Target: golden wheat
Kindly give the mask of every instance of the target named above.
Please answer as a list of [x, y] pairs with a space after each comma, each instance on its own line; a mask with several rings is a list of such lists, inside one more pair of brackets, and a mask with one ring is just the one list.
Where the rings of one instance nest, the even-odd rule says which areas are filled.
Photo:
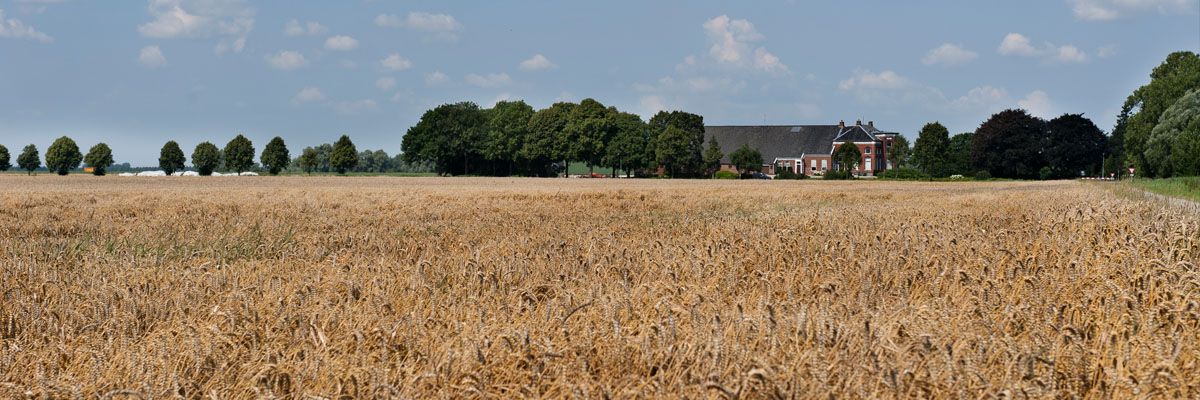
[[191, 179], [0, 176], [0, 397], [231, 398], [491, 398], [536, 397], [636, 398], [647, 397], [730, 398], [1199, 397], [1200, 386], [1200, 219], [1094, 185], [1070, 182], [1028, 183], [748, 182], [560, 179], [236, 178]]

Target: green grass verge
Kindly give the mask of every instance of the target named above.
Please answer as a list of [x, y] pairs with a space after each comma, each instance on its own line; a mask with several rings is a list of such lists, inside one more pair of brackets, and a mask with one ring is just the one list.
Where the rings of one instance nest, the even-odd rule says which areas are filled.
[[1200, 177], [1177, 177], [1179, 178], [1156, 179], [1136, 179], [1132, 181], [1132, 185], [1136, 187], [1150, 192], [1172, 197], [1181, 198], [1196, 201], [1200, 201]]

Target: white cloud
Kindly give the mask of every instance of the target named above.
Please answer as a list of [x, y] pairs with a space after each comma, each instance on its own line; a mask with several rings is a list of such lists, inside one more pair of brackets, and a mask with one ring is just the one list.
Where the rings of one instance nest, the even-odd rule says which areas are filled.
[[1079, 63], [1088, 61], [1087, 54], [1074, 45], [1057, 46], [1048, 42], [1039, 48], [1034, 46], [1029, 38], [1018, 33], [1009, 33], [1002, 41], [996, 52], [1002, 55], [1029, 57], [1043, 57], [1046, 61], [1062, 63]]
[[395, 15], [389, 14], [380, 14], [374, 19], [374, 23], [378, 26], [382, 27], [399, 28], [404, 26], [403, 20], [399, 17]]
[[242, 0], [150, 0], [149, 12], [155, 19], [137, 27], [142, 36], [160, 38], [226, 36], [244, 36], [254, 28], [254, 10]]
[[754, 68], [769, 72], [787, 72], [788, 70], [787, 66], [782, 63], [779, 58], [760, 47], [755, 50], [754, 61]]
[[425, 81], [426, 84], [432, 86], [440, 85], [449, 81], [449, 77], [445, 74], [440, 71], [434, 71], [426, 76]]
[[307, 59], [300, 53], [295, 51], [282, 51], [277, 53], [268, 55], [266, 57], [268, 64], [277, 69], [286, 71], [300, 68], [306, 66], [308, 63]]
[[911, 81], [890, 70], [886, 70], [877, 74], [870, 71], [861, 69], [855, 71], [854, 76], [840, 82], [839, 88], [843, 90], [864, 89], [873, 89], [892, 90], [905, 88], [911, 86]]
[[1033, 47], [1029, 38], [1019, 33], [1009, 33], [1002, 41], [997, 51], [1001, 55], [1035, 56], [1040, 54], [1041, 51]]
[[377, 79], [376, 84], [377, 87], [382, 90], [391, 90], [396, 86], [397, 82], [395, 78], [389, 77], [384, 77]]
[[310, 21], [303, 24], [294, 18], [286, 23], [284, 33], [287, 36], [302, 36], [306, 35], [313, 36], [322, 35], [328, 32], [327, 28], [319, 23]]
[[464, 80], [469, 84], [483, 88], [492, 88], [507, 85], [512, 82], [511, 78], [505, 73], [481, 75], [472, 73], [465, 76]]
[[519, 66], [520, 70], [531, 71], [546, 70], [558, 67], [542, 54], [537, 54], [529, 59], [522, 61]]
[[159, 46], [146, 46], [141, 49], [138, 59], [138, 62], [142, 65], [149, 68], [155, 68], [162, 67], [167, 65], [167, 61]]
[[148, 11], [154, 19], [150, 22], [140, 25], [137, 30], [144, 37], [163, 39], [217, 37], [222, 38], [214, 49], [219, 54], [231, 50], [239, 53], [245, 48], [246, 37], [253, 28], [255, 12], [244, 0], [149, 0]]
[[437, 14], [421, 12], [410, 12], [407, 17], [405, 22], [405, 26], [411, 29], [430, 32], [443, 32], [456, 31], [461, 29], [461, 24], [452, 16], [444, 14]]
[[27, 39], [44, 43], [50, 43], [54, 41], [52, 37], [42, 32], [36, 30], [33, 26], [27, 25], [21, 21], [16, 19], [5, 19], [4, 9], [0, 9], [0, 38]]
[[380, 65], [387, 70], [396, 71], [405, 70], [412, 67], [412, 62], [402, 57], [398, 54], [392, 54], [380, 61]]
[[335, 106], [335, 111], [339, 114], [349, 116], [378, 111], [378, 105], [376, 101], [368, 99], [362, 100], [338, 102]]
[[214, 52], [219, 55], [229, 51], [239, 53], [243, 51], [246, 43], [246, 38], [245, 36], [232, 39], [220, 41], [214, 48]]
[[411, 12], [404, 18], [390, 14], [379, 14], [373, 22], [378, 26], [392, 28], [403, 28], [433, 34], [432, 38], [438, 38], [452, 41], [457, 39], [457, 32], [462, 29], [462, 25], [452, 15], [421, 12]]
[[1085, 62], [1089, 59], [1085, 53], [1074, 46], [1068, 45], [1059, 47], [1053, 59], [1056, 61], [1066, 63], [1080, 63]]
[[1187, 13], [1191, 12], [1196, 4], [1195, 0], [1066, 0], [1071, 5], [1076, 19], [1091, 21], [1110, 21], [1138, 13], [1150, 11], [1156, 11], [1161, 14], [1165, 15]]
[[352, 50], [358, 47], [358, 41], [352, 37], [339, 35], [330, 37], [326, 40], [324, 46], [327, 50], [342, 51], [347, 51]]
[[962, 65], [970, 62], [978, 57], [978, 53], [963, 49], [961, 45], [946, 43], [938, 47], [929, 51], [922, 59], [922, 63], [926, 65], [938, 65], [951, 66]]
[[987, 85], [975, 87], [958, 97], [949, 97], [940, 89], [908, 78], [889, 70], [876, 73], [861, 69], [855, 71], [854, 75], [838, 84], [841, 90], [853, 94], [858, 101], [864, 104], [884, 106], [891, 108], [906, 108], [943, 113], [972, 113], [982, 111], [997, 111], [1013, 103], [1006, 89]]
[[970, 90], [964, 95], [952, 101], [950, 106], [955, 109], [965, 110], [982, 109], [992, 109], [1001, 106], [1009, 101], [1007, 90], [990, 86], [980, 86]]
[[292, 98], [293, 103], [305, 103], [319, 101], [325, 99], [325, 96], [319, 88], [313, 87], [305, 87]]
[[754, 48], [753, 44], [765, 39], [748, 20], [742, 19], [734, 20], [724, 14], [704, 22], [703, 27], [710, 41], [709, 55], [720, 65], [739, 67], [747, 67], [768, 72], [788, 72], [788, 67], [780, 61], [778, 57], [761, 47]]
[[1050, 118], [1053, 114], [1053, 106], [1051, 100], [1045, 91], [1037, 90], [1030, 93], [1024, 98], [1018, 101], [1018, 106], [1031, 114], [1040, 118]]

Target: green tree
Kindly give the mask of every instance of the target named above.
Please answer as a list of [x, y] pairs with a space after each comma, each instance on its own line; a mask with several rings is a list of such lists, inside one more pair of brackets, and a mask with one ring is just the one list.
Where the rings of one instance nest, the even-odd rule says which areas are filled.
[[0, 172], [7, 171], [12, 167], [10, 155], [8, 149], [4, 146], [0, 144]]
[[614, 131], [611, 122], [610, 113], [615, 113], [596, 100], [588, 98], [581, 101], [579, 105], [573, 108], [569, 115], [566, 130], [570, 159], [584, 162], [589, 167], [589, 173], [594, 172], [594, 166], [602, 164], [606, 144], [610, 141]]
[[714, 136], [708, 141], [709, 143], [702, 156], [707, 175], [714, 175], [720, 168], [721, 160], [724, 156], [718, 142]]
[[1107, 144], [1107, 137], [1092, 121], [1086, 118], [1081, 114], [1065, 114], [1049, 121], [1046, 125], [1046, 143], [1043, 153], [1046, 164], [1050, 169], [1049, 178], [1060, 179], [1078, 177], [1080, 171], [1091, 174], [1098, 173], [1102, 166]]
[[301, 156], [297, 160], [300, 168], [307, 173], [310, 174], [318, 168], [319, 164], [318, 154], [317, 150], [312, 147], [307, 147], [303, 149]]
[[61, 175], [67, 175], [71, 169], [78, 168], [82, 160], [83, 156], [75, 142], [70, 138], [63, 136], [54, 141], [48, 149], [45, 157], [47, 168], [51, 171]]
[[691, 164], [692, 160], [692, 154], [691, 150], [692, 136], [691, 134], [673, 125], [668, 125], [658, 136], [655, 142], [656, 146], [655, 152], [657, 163], [663, 166], [665, 170], [672, 178], [679, 177], [681, 172]]
[[618, 168], [624, 170], [627, 176], [631, 176], [633, 170], [639, 170], [649, 167], [653, 160], [653, 150], [650, 146], [651, 141], [648, 127], [641, 117], [631, 113], [620, 112], [610, 115], [613, 120], [612, 125], [615, 130], [615, 135], [606, 148], [606, 166], [613, 168], [614, 177]]
[[1121, 135], [1124, 139], [1123, 148], [1116, 153], [1125, 154], [1128, 161], [1146, 173], [1155, 174], [1160, 168], [1144, 168], [1150, 165], [1159, 165], [1148, 158], [1147, 148], [1152, 132], [1166, 110], [1189, 91], [1200, 87], [1200, 55], [1187, 51], [1171, 53], [1162, 64], [1152, 70], [1150, 82], [1134, 91], [1127, 99], [1118, 118], [1118, 125], [1114, 130], [1114, 136]]
[[973, 143], [974, 132], [967, 132], [954, 135], [950, 139], [948, 149], [948, 172], [952, 175], [972, 175], [975, 171], [972, 165], [971, 154]]
[[84, 158], [84, 162], [89, 166], [93, 168], [93, 175], [102, 176], [106, 174], [108, 168], [113, 165], [114, 161], [111, 149], [106, 143], [99, 143], [90, 148], [88, 153]]
[[703, 159], [702, 155], [705, 129], [702, 116], [681, 111], [660, 111], [650, 119], [649, 124], [655, 137], [661, 137], [662, 132], [669, 126], [673, 126], [681, 130], [688, 135], [687, 151], [688, 155], [685, 160], [681, 160], [680, 164], [676, 167], [682, 175], [693, 176], [699, 176], [703, 174]]
[[831, 159], [833, 164], [833, 168], [837, 171], [848, 175], [852, 175], [855, 169], [861, 162], [863, 157], [860, 149], [853, 143], [847, 142], [838, 145], [831, 155]]
[[748, 144], [743, 144], [742, 146], [730, 153], [730, 160], [734, 167], [738, 169], [739, 173], [744, 176], [752, 172], [760, 172], [764, 162], [761, 153], [756, 149], [751, 148]]
[[1042, 168], [1047, 166], [1043, 154], [1047, 144], [1047, 133], [1046, 122], [1029, 114], [1025, 110], [1011, 109], [993, 115], [977, 129], [973, 138], [972, 151], [972, 163], [975, 168], [986, 171], [993, 177], [1005, 178], [1032, 179], [1040, 178]]
[[178, 171], [182, 171], [185, 167], [186, 158], [183, 152], [177, 142], [173, 141], [168, 141], [162, 148], [160, 152], [160, 156], [158, 160], [159, 164], [159, 168], [163, 170], [166, 174], [171, 175]]
[[518, 163], [524, 161], [521, 152], [529, 135], [530, 121], [535, 113], [534, 109], [523, 101], [499, 101], [488, 113], [488, 117], [485, 128], [486, 134], [486, 140], [482, 148], [482, 153], [486, 159], [502, 166], [504, 175], [512, 175], [518, 167]]
[[191, 156], [192, 165], [201, 176], [211, 176], [215, 169], [219, 167], [221, 160], [221, 151], [213, 144], [207, 141], [201, 143], [196, 146]]
[[339, 174], [344, 174], [348, 171], [353, 170], [359, 161], [356, 148], [350, 138], [346, 135], [342, 135], [333, 145], [333, 150], [330, 157], [330, 163], [332, 168]]
[[30, 175], [41, 166], [40, 156], [37, 147], [33, 144], [29, 144], [23, 148], [22, 153], [17, 157], [18, 166], [22, 169], [26, 170]]
[[897, 169], [906, 167], [912, 152], [908, 139], [903, 135], [897, 135], [888, 147], [886, 156], [892, 167]]
[[570, 115], [577, 104], [566, 102], [558, 102], [547, 108], [534, 113], [529, 122], [529, 137], [520, 151], [521, 156], [529, 162], [530, 169], [542, 176], [553, 176], [552, 165], [560, 160], [564, 169], [570, 152], [569, 143], [566, 136], [566, 127], [570, 120]]
[[948, 166], [949, 134], [947, 128], [938, 122], [933, 122], [925, 125], [921, 130], [912, 151], [911, 160], [916, 168], [934, 177], [945, 177], [950, 175]]
[[250, 140], [240, 134], [226, 144], [223, 153], [224, 161], [224, 165], [227, 170], [231, 170], [239, 174], [250, 169], [254, 164], [254, 158], [255, 150]]
[[260, 158], [262, 166], [266, 169], [270, 175], [278, 175], [280, 171], [286, 168], [290, 160], [290, 155], [285, 143], [281, 137], [276, 136], [268, 142]]
[[486, 135], [485, 128], [487, 116], [475, 103], [463, 102], [452, 104], [444, 104], [424, 113], [418, 123], [409, 129], [402, 140], [402, 150], [408, 163], [430, 162], [435, 164], [436, 169], [440, 174], [459, 175], [472, 173], [471, 163], [482, 159], [482, 150]]
[[1159, 122], [1152, 131], [1145, 150], [1145, 168], [1147, 175], [1161, 177], [1184, 176], [1200, 176], [1200, 88], [1190, 92], [1171, 105], [1162, 115]]
[[372, 150], [363, 150], [358, 153], [358, 162], [354, 170], [356, 172], [373, 172], [376, 168]]

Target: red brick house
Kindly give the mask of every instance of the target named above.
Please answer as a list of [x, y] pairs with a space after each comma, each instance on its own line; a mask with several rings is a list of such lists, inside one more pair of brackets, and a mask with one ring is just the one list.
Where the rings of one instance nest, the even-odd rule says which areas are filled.
[[841, 145], [852, 144], [857, 146], [863, 155], [861, 161], [853, 168], [857, 175], [872, 176], [881, 171], [892, 168], [886, 157], [887, 149], [898, 134], [893, 132], [886, 132], [876, 129], [872, 121], [864, 125], [860, 121], [849, 127], [843, 121], [836, 125], [786, 125], [764, 126], [705, 126], [705, 143], [715, 138], [726, 156], [722, 160], [721, 170], [734, 171], [728, 155], [744, 144], [756, 149], [764, 156], [763, 172], [769, 175], [776, 175], [783, 168], [807, 175], [822, 175], [827, 171], [834, 168], [831, 158], [832, 151]]

